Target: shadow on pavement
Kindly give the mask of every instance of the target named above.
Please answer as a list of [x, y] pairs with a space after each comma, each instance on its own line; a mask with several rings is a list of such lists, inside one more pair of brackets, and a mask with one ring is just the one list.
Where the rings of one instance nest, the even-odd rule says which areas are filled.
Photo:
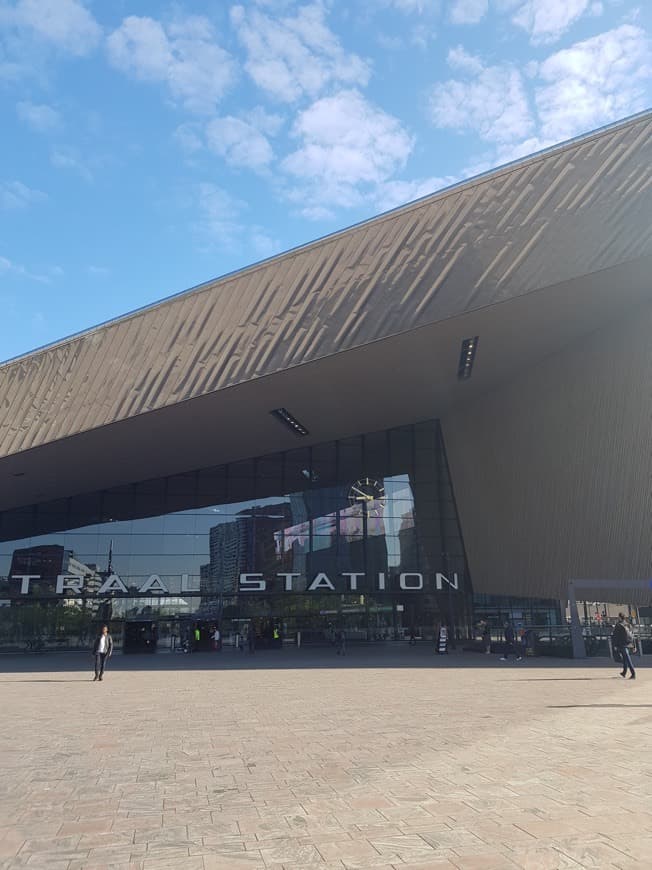
[[67, 683], [92, 681], [92, 678], [65, 679], [22, 679], [0, 680], [0, 683]]
[[547, 709], [566, 709], [589, 708], [617, 708], [621, 709], [636, 708], [652, 708], [652, 704], [608, 704], [589, 704], [567, 705], [549, 705]]
[[[451, 651], [449, 655], [436, 655], [431, 645], [387, 644], [352, 644], [347, 650], [346, 656], [338, 656], [332, 647], [306, 648], [286, 647], [275, 650], [258, 650], [253, 654], [228, 648], [220, 652], [201, 652], [189, 654], [172, 654], [163, 650], [153, 654], [124, 655], [119, 651], [109, 660], [108, 669], [112, 671], [141, 671], [251, 670], [359, 668], [379, 669], [396, 668], [419, 668], [432, 670], [465, 668], [505, 670], [506, 681], [572, 679], [583, 680], [611, 678], [613, 663], [609, 657], [578, 660], [545, 657], [528, 659], [518, 663], [499, 662], [498, 655], [490, 657], [473, 652]], [[32, 654], [5, 654], [0, 656], [0, 673], [13, 674], [58, 673], [92, 671], [94, 662], [89, 650]], [[538, 668], [566, 670], [583, 669], [602, 671], [602, 676], [527, 678], [526, 673]], [[645, 664], [637, 661], [637, 667], [645, 668]]]
[[566, 677], [524, 678], [517, 678], [508, 680], [504, 680], [504, 682], [529, 682], [552, 681], [583, 681], [606, 680], [610, 680], [614, 679], [616, 675], [596, 676]]

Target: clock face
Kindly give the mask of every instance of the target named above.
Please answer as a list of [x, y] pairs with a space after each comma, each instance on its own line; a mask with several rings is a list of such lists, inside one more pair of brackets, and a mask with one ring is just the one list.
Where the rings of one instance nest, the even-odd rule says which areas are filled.
[[349, 501], [352, 506], [359, 505], [371, 516], [380, 516], [386, 504], [386, 497], [385, 490], [381, 482], [372, 478], [367, 477], [357, 480], [350, 488], [348, 497]]

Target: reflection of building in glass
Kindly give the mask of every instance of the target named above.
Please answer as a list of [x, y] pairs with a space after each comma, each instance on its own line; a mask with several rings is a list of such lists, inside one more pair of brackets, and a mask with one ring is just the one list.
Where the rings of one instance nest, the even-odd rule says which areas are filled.
[[286, 503], [278, 503], [267, 506], [258, 506], [241, 511], [235, 520], [214, 526], [210, 529], [209, 538], [210, 563], [200, 566], [200, 591], [203, 603], [236, 596], [239, 575], [248, 571], [263, 571], [270, 567], [274, 569], [278, 562], [275, 540], [279, 527], [283, 527], [290, 519], [290, 506]]
[[[72, 551], [66, 551], [62, 545], [42, 545], [32, 547], [16, 549], [13, 552], [9, 574], [9, 578], [24, 575], [33, 575], [39, 578], [31, 581], [30, 588], [32, 594], [42, 594], [53, 593], [55, 589], [57, 576], [66, 572], [68, 560], [71, 555]], [[17, 592], [20, 586], [15, 586]]]
[[[83, 587], [84, 597], [62, 597], [61, 602], [64, 606], [81, 606], [88, 597], [88, 609], [97, 610], [98, 602], [94, 599], [102, 583], [102, 577], [95, 564], [85, 564], [76, 558], [73, 551], [65, 549], [60, 545], [39, 545], [31, 547], [13, 550], [9, 578], [27, 575], [33, 576], [29, 586], [30, 596], [55, 594], [57, 579], [60, 575], [80, 577], [84, 579]], [[13, 581], [12, 598], [16, 601], [21, 601], [20, 586], [17, 581]]]
[[245, 527], [241, 520], [236, 520], [211, 527], [209, 534], [209, 542], [210, 562], [200, 566], [200, 590], [202, 602], [218, 601], [221, 596], [233, 595], [235, 591], [236, 579], [244, 569], [246, 555]]

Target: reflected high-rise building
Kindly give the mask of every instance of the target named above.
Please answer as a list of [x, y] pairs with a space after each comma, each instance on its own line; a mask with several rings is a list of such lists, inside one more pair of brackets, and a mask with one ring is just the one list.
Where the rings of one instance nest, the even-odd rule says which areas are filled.
[[251, 571], [262, 571], [277, 564], [278, 558], [275, 535], [290, 522], [290, 507], [286, 502], [266, 506], [260, 506], [241, 511], [234, 520], [213, 526], [209, 532], [210, 562], [200, 566], [200, 589], [202, 604], [228, 599], [236, 595], [239, 575]]
[[59, 545], [47, 544], [13, 550], [9, 574], [11, 599], [13, 603], [20, 603], [22, 599], [19, 582], [10, 580], [14, 577], [30, 576], [30, 595], [52, 595], [56, 590], [57, 578], [61, 575], [80, 577], [84, 579], [83, 589], [84, 597], [68, 596], [60, 601], [65, 606], [80, 606], [88, 600], [88, 609], [97, 610], [98, 604], [94, 599], [102, 583], [102, 577], [96, 565], [84, 563], [76, 558], [74, 552]]

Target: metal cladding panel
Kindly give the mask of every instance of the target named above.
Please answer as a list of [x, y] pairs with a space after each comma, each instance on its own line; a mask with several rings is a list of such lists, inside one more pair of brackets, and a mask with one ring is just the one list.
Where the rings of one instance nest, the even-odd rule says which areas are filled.
[[615, 581], [611, 594], [603, 589], [584, 589], [581, 595], [589, 600], [651, 600], [652, 591], [634, 593], [625, 586], [627, 580], [644, 580], [652, 576], [652, 310], [650, 304], [627, 319], [595, 333], [531, 369], [505, 387], [450, 412], [442, 422], [469, 563], [475, 591], [506, 595], [567, 599], [569, 579]]
[[0, 457], [264, 376], [652, 253], [652, 114], [648, 114], [509, 167], [181, 295], [0, 367]]

